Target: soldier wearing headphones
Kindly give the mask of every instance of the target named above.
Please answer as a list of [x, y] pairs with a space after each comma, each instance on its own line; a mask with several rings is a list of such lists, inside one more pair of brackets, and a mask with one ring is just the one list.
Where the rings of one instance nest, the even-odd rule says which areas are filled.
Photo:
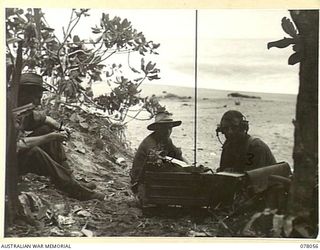
[[249, 129], [249, 124], [245, 117], [241, 112], [234, 110], [229, 110], [222, 116], [221, 121], [216, 130], [217, 136], [220, 142], [219, 135], [220, 131], [224, 135], [226, 139], [222, 147], [223, 148], [220, 161], [220, 166], [216, 171], [242, 172], [274, 164], [277, 162], [270, 149], [261, 139], [252, 137], [247, 133]]

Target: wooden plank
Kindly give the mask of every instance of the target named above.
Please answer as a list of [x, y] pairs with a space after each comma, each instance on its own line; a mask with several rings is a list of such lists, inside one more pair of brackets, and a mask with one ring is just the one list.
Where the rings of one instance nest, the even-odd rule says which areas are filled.
[[146, 171], [144, 177], [146, 201], [144, 202], [147, 204], [163, 204], [170, 205], [193, 206], [207, 206], [211, 204], [217, 203], [221, 200], [232, 200], [234, 194], [239, 187], [239, 185], [245, 175], [244, 174], [224, 173], [219, 174], [203, 173], [179, 172], [162, 171]]

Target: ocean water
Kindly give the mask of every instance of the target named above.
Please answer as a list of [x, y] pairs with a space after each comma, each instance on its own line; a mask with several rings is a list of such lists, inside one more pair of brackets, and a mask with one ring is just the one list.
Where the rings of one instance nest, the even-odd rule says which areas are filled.
[[163, 91], [164, 92], [175, 94], [179, 96], [191, 96], [195, 101], [195, 96], [196, 92], [198, 101], [200, 101], [206, 98], [215, 99], [220, 99], [227, 98], [227, 95], [233, 92], [237, 92], [243, 94], [260, 97], [264, 100], [274, 101], [285, 100], [295, 102], [297, 95], [295, 94], [271, 93], [256, 92], [252, 92], [244, 90], [226, 90], [203, 88], [197, 88], [197, 90], [193, 87], [186, 87], [166, 85], [146, 84], [142, 86], [141, 96], [150, 96], [154, 94], [159, 96], [160, 95], [164, 95]]

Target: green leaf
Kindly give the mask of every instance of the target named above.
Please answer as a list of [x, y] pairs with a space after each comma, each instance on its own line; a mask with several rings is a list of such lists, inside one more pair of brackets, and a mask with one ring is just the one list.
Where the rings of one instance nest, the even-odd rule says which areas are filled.
[[129, 26], [130, 24], [126, 18], [122, 21], [122, 27], [125, 28]]
[[47, 38], [44, 42], [45, 43], [49, 43], [55, 40], [53, 37], [51, 37]]
[[107, 66], [103, 64], [99, 64], [95, 66], [99, 69], [102, 69]]
[[156, 64], [152, 64], [151, 61], [149, 61], [146, 67], [146, 71], [148, 72], [152, 70], [154, 68]]
[[132, 67], [129, 68], [135, 73], [139, 73], [141, 72]]
[[296, 42], [296, 40], [292, 38], [285, 38], [277, 41], [271, 42], [270, 41], [267, 45], [268, 50], [269, 49], [273, 47], [282, 48], [284, 48], [292, 44], [295, 44]]
[[290, 19], [286, 17], [283, 17], [282, 20], [281, 25], [284, 31], [289, 35], [294, 38], [296, 38], [298, 35], [297, 31], [294, 26]]
[[42, 30], [46, 30], [50, 32], [54, 32], [55, 30], [55, 29], [48, 27], [43, 27]]
[[143, 72], [147, 72], [145, 71], [145, 67], [144, 62], [145, 64], [144, 58], [141, 58], [141, 69]]
[[140, 78], [134, 79], [134, 81], [138, 82], [142, 80], [143, 78], [142, 77]]
[[301, 62], [301, 56], [299, 52], [297, 52], [293, 54], [289, 57], [288, 62], [289, 65], [293, 65], [297, 63]]
[[153, 44], [153, 49], [157, 49], [160, 45], [160, 43], [158, 44]]
[[81, 41], [78, 35], [75, 35], [73, 38], [73, 42], [76, 43], [80, 43]]
[[154, 75], [148, 76], [148, 80], [152, 81], [153, 80], [157, 80], [161, 78], [156, 74], [157, 75]]
[[93, 28], [92, 26], [91, 30], [92, 28], [92, 33], [97, 34], [101, 33], [101, 29], [97, 28]]
[[14, 38], [8, 38], [7, 41], [8, 44], [14, 43], [20, 41], [21, 39], [16, 38], [12, 37]]
[[22, 15], [23, 15], [24, 12], [23, 9], [18, 9], [17, 12], [17, 14]]
[[155, 69], [149, 72], [149, 74], [155, 74], [160, 72], [160, 69], [155, 68]]

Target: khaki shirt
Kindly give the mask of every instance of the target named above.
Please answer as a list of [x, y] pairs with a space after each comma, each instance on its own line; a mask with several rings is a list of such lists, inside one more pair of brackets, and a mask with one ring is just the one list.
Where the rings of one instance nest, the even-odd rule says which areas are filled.
[[224, 143], [222, 152], [221, 156], [220, 165], [219, 171], [224, 171], [225, 169], [229, 169], [235, 172], [242, 172], [259, 168], [265, 166], [274, 165], [276, 162], [275, 158], [267, 144], [262, 141], [261, 139], [252, 137], [248, 134], [244, 139], [236, 143], [232, 143], [228, 140]]
[[43, 111], [38, 111], [32, 110], [34, 111], [31, 111], [26, 114], [16, 118], [16, 127], [18, 128], [18, 132], [17, 141], [21, 141], [23, 142], [25, 137], [26, 137], [35, 129], [41, 126], [45, 123], [46, 115]]
[[143, 140], [138, 149], [135, 155], [132, 167], [130, 174], [131, 178], [131, 183], [133, 184], [137, 182], [138, 182], [142, 175], [144, 166], [145, 166], [147, 160], [149, 155], [150, 155], [151, 151], [162, 151], [161, 156], [169, 156], [175, 158], [179, 160], [183, 160], [182, 157], [182, 153], [180, 149], [175, 146], [170, 138], [168, 140], [165, 144], [161, 143], [156, 137], [154, 132], [148, 136]]

